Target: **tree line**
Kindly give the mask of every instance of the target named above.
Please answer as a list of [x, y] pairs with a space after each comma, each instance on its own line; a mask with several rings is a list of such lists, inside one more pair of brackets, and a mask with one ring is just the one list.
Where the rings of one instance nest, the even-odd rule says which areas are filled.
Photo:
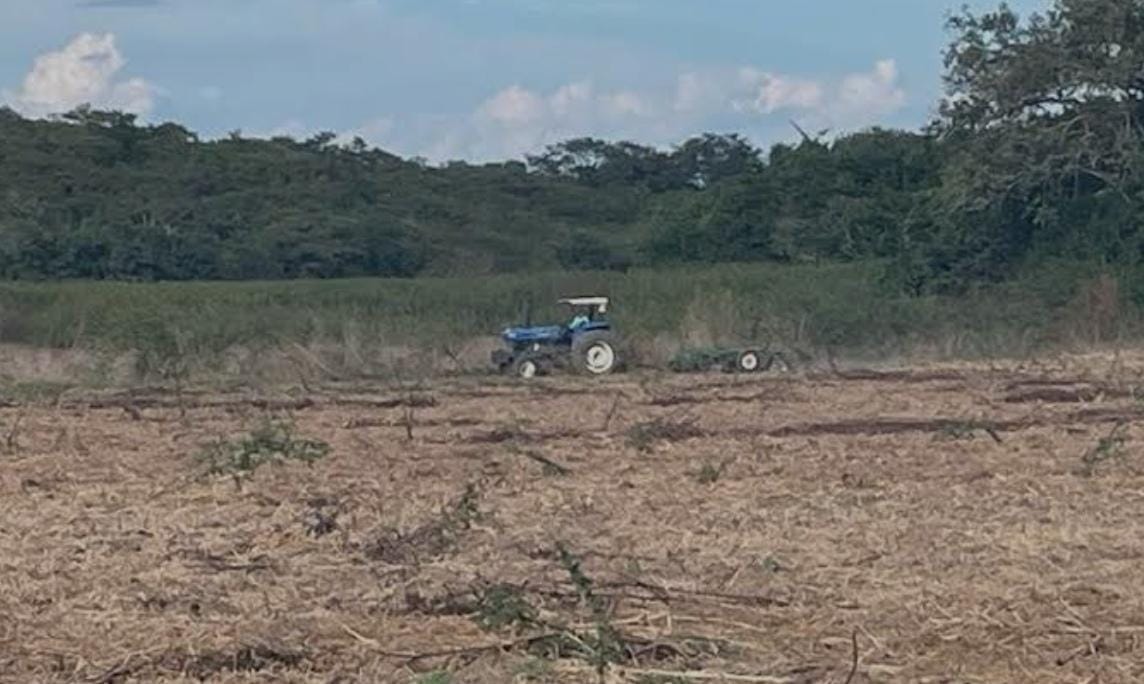
[[1057, 0], [1049, 10], [1023, 19], [1005, 6], [978, 15], [965, 9], [948, 20], [952, 41], [945, 54], [945, 92], [937, 118], [921, 131], [873, 129], [827, 139], [803, 134], [800, 142], [759, 150], [739, 135], [704, 134], [666, 149], [588, 138], [565, 141], [518, 162], [432, 166], [325, 133], [307, 139], [227, 137], [208, 141], [176, 123], [143, 124], [129, 114], [81, 108], [51, 120], [32, 120], [0, 108], [0, 276], [9, 279], [233, 280], [488, 273], [544, 269], [620, 269], [692, 262], [881, 260], [888, 285], [909, 293], [959, 291], [982, 281], [1003, 279], [1028, 262], [1056, 256], [1135, 266], [1144, 252], [1144, 0]]

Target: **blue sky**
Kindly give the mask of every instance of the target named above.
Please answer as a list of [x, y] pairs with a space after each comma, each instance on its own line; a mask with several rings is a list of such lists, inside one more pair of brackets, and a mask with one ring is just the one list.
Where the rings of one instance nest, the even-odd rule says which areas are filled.
[[[918, 127], [928, 119], [940, 94], [941, 51], [947, 41], [942, 19], [960, 0], [345, 0], [37, 0], [33, 12], [26, 0], [0, 0], [0, 100], [30, 116], [48, 115], [85, 102], [137, 112], [149, 121], [176, 120], [210, 137], [238, 129], [248, 134], [305, 136], [321, 130], [362, 137], [391, 151], [435, 160], [513, 158], [571, 136], [592, 135], [666, 146], [703, 131], [741, 132], [762, 146], [794, 136], [791, 119], [812, 130], [848, 131], [875, 125]], [[1022, 12], [1045, 8], [1049, 0], [1016, 0], [1009, 3]], [[969, 5], [988, 8], [996, 3], [976, 0]]]

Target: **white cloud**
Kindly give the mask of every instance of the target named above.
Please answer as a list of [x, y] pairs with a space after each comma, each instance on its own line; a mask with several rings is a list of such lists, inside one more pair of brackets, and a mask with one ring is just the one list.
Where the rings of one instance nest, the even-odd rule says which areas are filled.
[[549, 103], [552, 114], [559, 118], [567, 118], [575, 115], [577, 110], [590, 105], [593, 98], [593, 88], [591, 84], [586, 82], [580, 82], [565, 85], [559, 88], [551, 97]]
[[764, 71], [744, 66], [733, 75], [718, 71], [686, 73], [680, 76], [676, 89], [676, 110], [710, 113], [730, 110], [739, 114], [759, 117], [783, 113], [805, 117], [815, 123], [852, 130], [877, 122], [880, 118], [898, 111], [907, 104], [907, 95], [900, 82], [895, 60], [883, 60], [876, 63], [870, 71], [850, 73], [836, 79], [803, 77]]
[[734, 101], [731, 106], [738, 111], [752, 111], [764, 114], [770, 114], [778, 111], [794, 109], [812, 110], [822, 107], [826, 96], [826, 87], [817, 81], [760, 71], [746, 66], [739, 71], [738, 82], [748, 93], [748, 99]]
[[606, 114], [617, 117], [649, 117], [655, 115], [656, 107], [639, 94], [631, 91], [624, 91], [606, 95], [601, 98], [601, 104]]
[[[479, 118], [493, 123], [511, 126], [533, 123], [543, 118], [547, 114], [548, 104], [541, 97], [519, 86], [512, 86], [501, 91], [481, 104], [477, 112]], [[558, 92], [554, 98], [566, 99], [564, 92]], [[567, 102], [560, 102], [560, 106], [566, 106]]]
[[907, 100], [894, 60], [876, 62], [872, 69], [831, 78], [815, 78], [771, 72], [752, 67], [683, 72], [672, 86], [601, 90], [588, 81], [574, 81], [544, 92], [514, 84], [491, 95], [467, 115], [378, 120], [342, 134], [343, 141], [359, 135], [369, 142], [405, 155], [416, 154], [438, 162], [452, 159], [503, 160], [541, 151], [547, 145], [581, 136], [624, 139], [650, 145], [669, 145], [708, 129], [717, 120], [722, 130], [737, 130], [765, 145], [776, 141], [776, 129], [793, 133], [785, 119], [792, 116], [802, 124], [840, 131], [855, 130], [878, 122], [903, 108]]
[[900, 85], [897, 66], [895, 60], [882, 60], [877, 63], [870, 73], [852, 74], [843, 79], [838, 95], [838, 106], [842, 112], [862, 116], [876, 116], [894, 112], [905, 106], [908, 97]]
[[461, 121], [454, 121], [452, 130], [440, 134], [425, 154], [433, 159], [464, 158], [514, 158], [543, 149], [546, 145], [570, 138], [587, 135], [618, 135], [626, 132], [635, 133], [637, 125], [653, 120], [662, 110], [662, 105], [651, 95], [629, 90], [601, 91], [587, 80], [563, 85], [550, 92], [538, 92], [515, 84], [494, 94], [478, 106], [473, 115]]
[[97, 108], [114, 109], [146, 116], [153, 108], [157, 90], [142, 78], [116, 79], [127, 62], [117, 48], [115, 35], [83, 33], [76, 37], [62, 49], [39, 56], [25, 78], [21, 89], [14, 93], [3, 93], [2, 99], [15, 109], [29, 116], [43, 116], [66, 112], [86, 103]]
[[895, 59], [885, 59], [875, 63], [870, 71], [855, 72], [832, 78], [824, 77], [814, 78], [766, 71], [748, 66], [733, 71], [717, 69], [685, 72], [678, 77], [673, 98], [673, 108], [678, 116], [690, 117], [693, 122], [701, 122], [710, 116], [727, 120], [726, 115], [734, 114], [740, 129], [748, 133], [769, 121], [775, 123], [778, 115], [793, 116], [811, 126], [822, 126], [839, 131], [853, 131], [881, 122], [906, 107], [908, 96], [900, 81], [900, 76]]

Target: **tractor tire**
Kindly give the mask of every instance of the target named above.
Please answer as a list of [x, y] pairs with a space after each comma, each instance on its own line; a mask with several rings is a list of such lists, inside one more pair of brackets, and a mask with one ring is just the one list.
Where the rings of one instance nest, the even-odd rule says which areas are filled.
[[572, 354], [573, 366], [578, 373], [593, 376], [600, 376], [614, 373], [620, 366], [620, 357], [616, 340], [613, 334], [606, 331], [590, 331], [577, 336], [572, 343]]
[[512, 368], [513, 375], [519, 378], [528, 380], [543, 374], [543, 368], [539, 358], [531, 355], [522, 355], [513, 361]]
[[735, 361], [735, 370], [740, 373], [758, 373], [765, 369], [762, 356], [757, 350], [745, 350], [739, 353]]

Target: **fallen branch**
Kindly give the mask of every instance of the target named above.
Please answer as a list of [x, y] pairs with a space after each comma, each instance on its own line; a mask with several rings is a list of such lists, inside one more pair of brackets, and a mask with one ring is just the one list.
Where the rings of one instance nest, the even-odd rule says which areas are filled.
[[855, 629], [852, 633], [852, 663], [850, 671], [844, 683], [845, 684], [851, 684], [858, 671], [859, 661], [859, 656], [857, 638], [857, 630]]
[[[128, 393], [84, 399], [79, 397], [59, 404], [59, 408], [84, 408], [93, 410], [122, 409], [129, 413], [147, 409], [213, 409], [250, 408], [262, 410], [302, 410], [326, 406], [389, 409], [411, 406], [415, 408], [430, 408], [438, 405], [437, 399], [428, 395], [415, 394], [394, 398], [343, 397], [327, 396], [273, 399], [269, 398], [224, 396], [216, 397], [182, 392], [183, 396], [155, 393], [147, 395]], [[21, 403], [6, 403], [0, 400], [0, 407], [22, 407]]]
[[540, 464], [546, 469], [563, 476], [569, 475], [572, 471], [568, 468], [540, 454], [530, 451], [519, 451], [523, 456]]
[[132, 655], [128, 655], [122, 664], [114, 666], [103, 673], [87, 680], [93, 684], [114, 684], [135, 674], [141, 666], [130, 666]]
[[620, 402], [623, 397], [623, 392], [617, 392], [609, 410], [605, 417], [601, 432], [607, 432], [618, 410]]
[[123, 409], [134, 417], [134, 413], [142, 409], [154, 408], [159, 409], [219, 409], [249, 407], [264, 410], [302, 410], [316, 406], [316, 402], [310, 398], [280, 400], [256, 398], [187, 400], [176, 396], [174, 400], [159, 396], [141, 397], [131, 396], [113, 397], [88, 400], [73, 400], [63, 407], [81, 407], [93, 410], [114, 409]]

